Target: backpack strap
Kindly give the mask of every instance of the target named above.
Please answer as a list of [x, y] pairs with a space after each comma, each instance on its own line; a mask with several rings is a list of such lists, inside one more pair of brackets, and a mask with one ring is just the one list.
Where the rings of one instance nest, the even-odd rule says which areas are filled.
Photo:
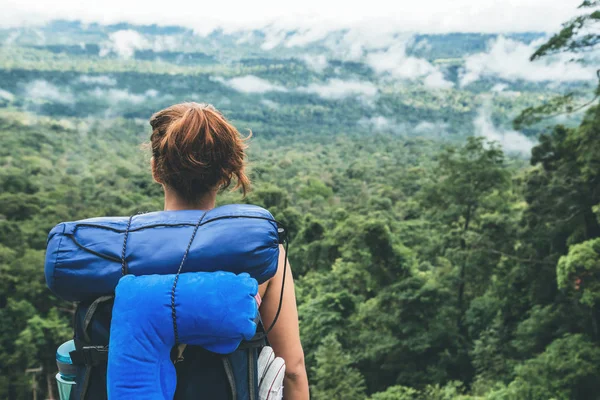
[[236, 400], [237, 398], [237, 387], [234, 373], [232, 364], [230, 359], [228, 355], [221, 356], [221, 358], [223, 365], [224, 370], [230, 387], [231, 399]]
[[257, 400], [258, 386], [258, 374], [257, 365], [258, 355], [263, 348], [269, 344], [265, 333], [265, 329], [259, 313], [256, 318], [257, 326], [257, 331], [253, 338], [247, 341], [243, 341], [238, 348], [238, 350], [246, 351], [247, 357], [248, 379], [248, 388], [249, 400]]
[[255, 349], [251, 348], [246, 350], [247, 351], [248, 365], [248, 382], [249, 396], [249, 400], [257, 400], [256, 395], [258, 392], [258, 377], [257, 362], [258, 358], [257, 353], [259, 352]]
[[223, 368], [229, 389], [229, 398], [233, 400], [258, 400], [258, 385], [259, 381], [257, 364], [259, 349], [255, 347], [249, 347], [245, 349], [239, 349], [230, 354], [220, 356]]
[[105, 302], [114, 300], [114, 295], [110, 295], [106, 296], [102, 296], [93, 301], [89, 307], [85, 315], [83, 322], [83, 334], [85, 342], [90, 343], [91, 339], [89, 335], [89, 326], [100, 304]]
[[96, 299], [89, 307], [84, 317], [82, 330], [83, 336], [83, 340], [75, 339], [75, 350], [69, 353], [73, 364], [78, 365], [96, 366], [97, 365], [108, 360], [108, 346], [97, 346], [89, 345], [92, 341], [89, 335], [89, 326], [100, 304], [114, 299], [114, 296], [103, 296]]
[[115, 296], [102, 296], [94, 301], [88, 308], [83, 319], [81, 328], [82, 338], [75, 337], [74, 341], [75, 345], [75, 350], [69, 353], [73, 364], [85, 367], [85, 371], [81, 385], [81, 389], [78, 390], [80, 400], [86, 399], [92, 375], [96, 367], [100, 365], [106, 365], [108, 358], [108, 346], [103, 346], [91, 345], [92, 341], [89, 331], [90, 326], [98, 308], [102, 304], [113, 300]]
[[256, 348], [260, 349], [265, 346], [269, 345], [269, 344], [265, 330], [264, 325], [260, 316], [260, 313], [258, 313], [256, 319], [255, 317], [255, 322], [257, 326], [256, 332], [253, 338], [249, 340], [245, 340], [240, 343], [238, 349], [252, 349]]

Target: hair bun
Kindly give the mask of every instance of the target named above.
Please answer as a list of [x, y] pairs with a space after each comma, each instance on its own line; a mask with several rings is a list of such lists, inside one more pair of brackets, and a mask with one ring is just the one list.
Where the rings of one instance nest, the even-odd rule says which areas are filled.
[[154, 161], [154, 172], [157, 180], [173, 189], [186, 200], [194, 202], [211, 190], [229, 187], [233, 178], [237, 181], [234, 189], [241, 188], [245, 196], [251, 183], [245, 173], [245, 150], [247, 146], [236, 128], [227, 121], [224, 116], [210, 104], [183, 103], [171, 106], [154, 114], [150, 120], [153, 131], [151, 137], [151, 144]]

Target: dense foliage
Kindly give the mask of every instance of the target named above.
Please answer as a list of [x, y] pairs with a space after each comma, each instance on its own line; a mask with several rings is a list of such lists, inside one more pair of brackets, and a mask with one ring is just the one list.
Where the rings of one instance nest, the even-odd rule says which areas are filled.
[[[0, 69], [0, 86], [16, 94], [30, 80], [42, 78], [68, 90], [75, 103], [46, 98], [33, 104], [25, 95], [9, 99], [0, 112], [0, 398], [27, 399], [31, 394], [31, 379], [37, 380], [39, 393], [52, 396], [56, 346], [69, 337], [73, 305], [57, 300], [46, 288], [42, 271], [46, 234], [57, 222], [103, 215], [125, 215], [162, 208], [161, 188], [150, 179], [148, 154], [138, 146], [148, 139], [149, 128], [144, 119], [162, 103], [169, 103], [197, 90], [219, 106], [219, 95], [236, 100], [227, 113], [242, 128], [249, 126], [257, 133], [248, 150], [254, 189], [246, 200], [234, 193], [222, 193], [219, 204], [244, 201], [264, 206], [291, 228], [290, 260], [296, 280], [301, 332], [313, 398], [353, 400], [457, 399], [522, 400], [547, 399], [596, 399], [600, 390], [600, 144], [600, 106], [589, 107], [579, 126], [561, 124], [543, 133], [532, 151], [530, 162], [505, 154], [498, 145], [468, 134], [460, 125], [473, 118], [473, 105], [481, 101], [472, 91], [454, 90], [440, 100], [451, 104], [440, 108], [423, 99], [437, 95], [418, 88], [401, 88], [376, 100], [383, 113], [407, 115], [407, 121], [446, 119], [453, 135], [444, 139], [420, 132], [375, 131], [356, 124], [365, 109], [374, 110], [355, 100], [324, 100], [307, 94], [271, 93], [280, 106], [269, 113], [249, 95], [235, 93], [203, 75], [200, 68], [251, 68], [214, 65], [210, 55], [196, 55], [192, 67], [180, 65], [179, 75], [136, 70], [126, 63], [166, 68], [147, 53], [127, 62], [103, 60], [118, 87], [141, 93], [153, 87], [172, 96], [136, 103], [117, 115], [108, 112], [110, 104], [80, 96], [85, 87], [80, 72], [64, 67], [74, 61], [67, 55], [56, 61], [61, 67], [34, 68], [35, 54], [64, 54], [64, 47], [42, 49], [24, 46], [0, 50], [28, 55], [11, 59], [19, 67]], [[310, 72], [294, 61], [279, 68], [257, 58], [254, 73], [280, 77], [286, 84]], [[498, 121], [509, 121], [510, 113], [500, 105], [512, 110], [528, 104], [499, 99], [495, 104]], [[75, 46], [66, 48], [84, 61], [98, 50]], [[42, 366], [42, 374], [28, 375], [24, 370]], [[339, 64], [360, 75], [362, 66]], [[93, 25], [87, 35], [98, 35]], [[80, 30], [65, 22], [66, 29]]]

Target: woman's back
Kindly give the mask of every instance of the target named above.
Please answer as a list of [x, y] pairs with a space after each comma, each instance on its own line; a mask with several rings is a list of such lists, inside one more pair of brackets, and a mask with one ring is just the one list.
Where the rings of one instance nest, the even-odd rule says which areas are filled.
[[[179, 267], [175, 275], [162, 275], [161, 271], [151, 272], [159, 275], [145, 275], [143, 271], [129, 275], [128, 262], [135, 269], [134, 260], [141, 261], [138, 256], [128, 258], [127, 245], [146, 247], [145, 254], [173, 251], [168, 238], [155, 243], [153, 234], [141, 240], [138, 232], [157, 227], [153, 225], [138, 229], [131, 224], [135, 217], [129, 218], [126, 230], [118, 234], [124, 236], [120, 267], [115, 275], [128, 275], [118, 281], [114, 308], [111, 296], [101, 296], [94, 300], [84, 302], [76, 320], [76, 345], [89, 338], [88, 326], [106, 327], [106, 322], [110, 321], [110, 338], [106, 330], [98, 329], [92, 334], [104, 347], [110, 339], [108, 377], [108, 388], [133, 398], [135, 391], [159, 398], [163, 394], [175, 393], [176, 399], [201, 398], [242, 400], [258, 398], [260, 380], [257, 361], [267, 335], [277, 360], [285, 360], [284, 399], [308, 399], [308, 385], [300, 341], [293, 279], [285, 251], [280, 243], [276, 224], [272, 243], [257, 247], [257, 254], [241, 251], [245, 258], [234, 258], [230, 249], [242, 249], [246, 243], [259, 237], [253, 228], [217, 231], [224, 238], [207, 246], [205, 251], [223, 254], [236, 271], [249, 262], [265, 258], [265, 249], [276, 250], [271, 262], [278, 266], [271, 279], [222, 272], [191, 272], [198, 266], [195, 260], [191, 269], [184, 266], [205, 215], [210, 215], [215, 206], [217, 194], [235, 181], [234, 189], [241, 188], [245, 195], [251, 183], [245, 173], [245, 143], [235, 128], [213, 107], [194, 103], [186, 103], [172, 106], [153, 115], [151, 121], [152, 176], [164, 189], [165, 211], [197, 210], [203, 215], [193, 227], [190, 238], [180, 263], [171, 260], [160, 265]], [[86, 399], [103, 398], [103, 381], [106, 377], [106, 369], [94, 361], [81, 378], [83, 388], [93, 387]], [[185, 339], [203, 336], [207, 322], [211, 325], [215, 345], [192, 346], [207, 342]], [[258, 333], [260, 340], [251, 340], [258, 312], [266, 330]], [[224, 351], [217, 332], [227, 332], [234, 336], [225, 336], [228, 350]], [[98, 309], [102, 310], [104, 324], [89, 317]], [[99, 255], [97, 246], [106, 242], [93, 240], [91, 254]], [[218, 218], [218, 222], [240, 218], [230, 213]], [[218, 270], [224, 268], [225, 263], [214, 261], [209, 267]], [[146, 369], [128, 368], [122, 364], [127, 361]], [[272, 362], [271, 366], [277, 366], [275, 376], [283, 371], [283, 365]], [[209, 311], [219, 317], [212, 321], [204, 317]], [[238, 315], [234, 304], [243, 305], [245, 311]], [[79, 241], [76, 251], [85, 250], [86, 244]], [[208, 296], [206, 289], [214, 287], [218, 289]], [[258, 306], [253, 297], [258, 294], [262, 301]], [[93, 369], [101, 374], [87, 375]], [[87, 364], [87, 353], [80, 359]], [[113, 388], [111, 378], [119, 382]], [[244, 339], [238, 347], [235, 341]], [[263, 222], [266, 218], [252, 217]], [[104, 298], [100, 306], [95, 303]], [[134, 330], [136, 335], [128, 336]]]
[[[153, 154], [152, 169], [155, 180], [162, 185], [165, 193], [165, 210], [188, 209], [210, 209], [214, 207], [217, 193], [230, 185], [233, 179], [237, 182], [234, 188], [241, 188], [244, 195], [249, 188], [250, 182], [245, 173], [245, 144], [238, 131], [217, 111], [212, 106], [187, 103], [172, 106], [155, 114], [150, 121], [153, 129], [151, 144]], [[309, 394], [303, 352], [300, 340], [293, 278], [285, 252], [280, 245], [278, 269], [274, 277], [260, 287], [259, 292], [263, 300], [259, 310], [263, 323], [269, 332], [268, 339], [276, 355], [285, 360], [286, 367], [284, 399], [309, 399]], [[190, 379], [184, 387], [180, 386], [178, 394], [193, 387], [199, 388], [200, 384], [193, 382], [193, 368], [199, 368], [203, 371], [216, 362], [215, 358], [199, 350], [192, 350], [189, 363]], [[220, 373], [206, 372], [206, 376], [222, 382], [224, 377]]]

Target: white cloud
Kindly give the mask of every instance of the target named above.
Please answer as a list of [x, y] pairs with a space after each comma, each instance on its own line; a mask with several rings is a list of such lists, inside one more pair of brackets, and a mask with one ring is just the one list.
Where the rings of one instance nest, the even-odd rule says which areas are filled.
[[361, 118], [358, 122], [359, 125], [369, 128], [376, 131], [382, 131], [387, 130], [393, 127], [394, 125], [389, 119], [383, 116], [379, 115], [380, 116], [376, 116], [369, 118]]
[[156, 98], [158, 96], [158, 92], [152, 89], [148, 90], [142, 94], [138, 94], [132, 93], [126, 90], [118, 89], [104, 89], [98, 87], [88, 93], [91, 95], [112, 105], [117, 103], [140, 104], [152, 98]]
[[158, 96], [159, 92], [157, 90], [153, 89], [150, 89], [145, 92], [145, 95], [150, 98], [154, 98]]
[[395, 30], [389, 27], [381, 26], [377, 27], [371, 26], [364, 26], [358, 25], [350, 28], [340, 37], [339, 33], [330, 35], [325, 38], [324, 44], [333, 54], [337, 58], [350, 61], [359, 61], [363, 60], [366, 54], [371, 51], [384, 50], [397, 43], [402, 43], [409, 39], [413, 35], [400, 34]]
[[389, 73], [397, 77], [405, 79], [411, 79], [417, 77], [423, 76], [431, 72], [433, 68], [431, 64], [425, 60], [412, 57], [407, 57], [406, 52], [407, 41], [400, 41], [391, 45], [384, 50], [369, 53], [366, 57], [366, 61], [377, 73]]
[[44, 80], [35, 80], [25, 85], [24, 95], [27, 100], [32, 100], [35, 102], [46, 101], [63, 104], [71, 104], [75, 102], [75, 98], [69, 90], [60, 88]]
[[374, 132], [384, 132], [400, 134], [406, 133], [410, 131], [408, 124], [403, 122], [399, 122], [393, 118], [385, 117], [381, 115], [377, 115], [369, 118], [364, 117], [358, 120], [358, 124], [369, 131]]
[[236, 40], [236, 44], [239, 44], [254, 43], [257, 39], [254, 31], [247, 31], [243, 33], [243, 35]]
[[11, 92], [4, 90], [0, 88], [0, 99], [2, 99], [6, 100], [10, 102], [14, 100], [14, 96]]
[[416, 51], [420, 51], [420, 50], [424, 51], [428, 51], [432, 49], [432, 45], [429, 42], [429, 41], [425, 39], [421, 39], [413, 46], [413, 50]]
[[310, 43], [318, 41], [324, 39], [332, 30], [330, 25], [321, 24], [317, 21], [315, 21], [314, 24], [307, 23], [308, 27], [300, 28], [292, 35], [286, 40], [285, 46], [288, 47], [300, 46], [304, 46]]
[[312, 55], [306, 54], [301, 57], [301, 59], [309, 68], [318, 73], [322, 73], [328, 65], [328, 61], [325, 55]]
[[265, 34], [265, 38], [263, 43], [261, 46], [262, 49], [267, 51], [272, 49], [280, 45], [286, 38], [288, 30], [283, 27], [277, 27], [273, 25], [269, 25], [263, 28], [263, 33]]
[[311, 84], [305, 87], [298, 88], [297, 90], [301, 92], [315, 93], [321, 97], [327, 99], [340, 99], [351, 96], [370, 98], [374, 97], [378, 92], [377, 88], [372, 82], [356, 81], [345, 81], [338, 79], [332, 79], [324, 84]]
[[424, 81], [424, 85], [429, 88], [434, 89], [449, 89], [454, 87], [454, 83], [449, 81], [445, 79], [443, 74], [440, 70], [435, 70], [425, 77]]
[[251, 75], [245, 75], [247, 76], [237, 77], [227, 80], [221, 77], [214, 78], [214, 80], [218, 81], [232, 88], [237, 91], [244, 93], [263, 93], [275, 91], [285, 92], [287, 89], [281, 86], [270, 82], [264, 79]]
[[134, 55], [136, 50], [138, 50], [150, 47], [150, 43], [145, 39], [143, 35], [136, 31], [130, 29], [126, 30], [121, 30], [114, 32], [109, 35], [109, 40], [101, 45], [100, 56], [104, 56], [112, 52], [113, 52], [126, 59], [130, 58]]
[[177, 35], [156, 35], [146, 39], [150, 44], [149, 48], [156, 52], [170, 51], [179, 50], [185, 50], [181, 48], [186, 44], [182, 37]]
[[273, 101], [266, 99], [262, 99], [261, 102], [263, 104], [269, 108], [274, 109], [275, 109], [279, 108], [279, 104]]
[[571, 58], [567, 55], [560, 55], [532, 62], [528, 60], [543, 41], [536, 41], [528, 45], [511, 39], [506, 38], [501, 36], [491, 42], [487, 52], [475, 54], [466, 57], [464, 69], [461, 78], [461, 85], [464, 86], [476, 81], [483, 77], [496, 77], [510, 81], [524, 80], [534, 82], [552, 81], [557, 82], [584, 81], [595, 79], [595, 68], [567, 62]]
[[83, 83], [90, 85], [115, 86], [117, 83], [116, 79], [105, 75], [95, 76], [81, 75], [78, 80]]
[[[509, 86], [508, 84], [502, 83], [498, 83], [493, 86], [490, 90], [490, 92], [494, 93], [495, 95], [507, 98], [515, 98], [520, 97], [522, 93], [520, 91], [508, 90]], [[548, 84], [547, 87], [550, 88], [551, 84]]]
[[21, 34], [21, 32], [19, 31], [12, 31], [4, 41], [2, 44], [3, 45], [10, 46], [14, 44]]
[[395, 78], [400, 79], [412, 80], [422, 78], [426, 86], [431, 88], [442, 89], [453, 87], [453, 83], [446, 80], [440, 70], [425, 59], [418, 58], [407, 55], [406, 49], [410, 42], [410, 38], [396, 39], [396, 41], [384, 50], [371, 52], [366, 55], [366, 63], [375, 71], [380, 74], [388, 74]]
[[[305, 44], [310, 40], [324, 39], [324, 44], [330, 51], [333, 57], [348, 61], [363, 61], [379, 74], [401, 80], [414, 80], [421, 79], [426, 86], [433, 89], [445, 89], [453, 87], [453, 83], [446, 80], [438, 67], [433, 65], [427, 60], [407, 55], [407, 48], [413, 43], [414, 34], [401, 33], [390, 27], [355, 26], [343, 33], [339, 32], [324, 36], [321, 31], [300, 41], [292, 42], [299, 45]], [[324, 55], [320, 60], [312, 56], [305, 55], [304, 59], [307, 64], [317, 68], [322, 68], [326, 60]], [[429, 44], [423, 40], [418, 43], [417, 47], [424, 48]], [[289, 47], [295, 36], [287, 41]]]
[[185, 42], [181, 36], [173, 35], [144, 35], [132, 29], [115, 31], [110, 34], [108, 40], [101, 43], [99, 55], [102, 57], [112, 53], [114, 53], [123, 58], [128, 59], [134, 56], [136, 51], [149, 49], [156, 52], [180, 50], [185, 46]]
[[498, 83], [491, 88], [491, 92], [498, 93], [500, 93], [504, 91], [508, 88], [508, 85], [503, 83]]
[[[158, 91], [151, 89], [141, 93], [132, 93], [127, 90], [111, 88], [96, 87], [92, 90], [88, 91], [87, 95], [93, 98], [98, 106], [98, 113], [102, 114], [105, 118], [111, 118], [125, 114], [129, 112], [138, 112], [140, 105], [157, 99], [159, 95]], [[162, 100], [172, 99], [173, 95], [163, 95], [159, 98]]]
[[425, 134], [429, 136], [443, 136], [447, 133], [447, 129], [449, 125], [446, 123], [441, 122], [437, 122], [423, 121], [418, 124], [413, 128], [413, 132], [420, 134]]
[[516, 131], [503, 129], [495, 127], [491, 118], [491, 114], [489, 109], [489, 105], [484, 105], [479, 111], [478, 115], [474, 120], [475, 135], [482, 136], [489, 140], [498, 142], [506, 152], [513, 153], [520, 153], [524, 155], [529, 155], [532, 147], [536, 144], [533, 140]]
[[[288, 29], [338, 29], [351, 27], [367, 22], [373, 28], [384, 26], [394, 26], [403, 31], [434, 32], [476, 32], [555, 31], [560, 28], [560, 23], [575, 15], [580, 0], [555, 1], [550, 5], [547, 0], [432, 0], [427, 2], [376, 0], [349, 3], [340, 1], [306, 0], [295, 2], [284, 2], [277, 0], [255, 0], [251, 2], [228, 0], [208, 2], [190, 2], [174, 0], [165, 5], [164, 1], [154, 0], [105, 0], [98, 2], [74, 0], [55, 0], [51, 2], [41, 2], [37, 0], [3, 0], [0, 25], [8, 26], [37, 23], [54, 19], [79, 20], [87, 22], [113, 23], [126, 21], [141, 24], [157, 23], [163, 25], [177, 24], [187, 26], [200, 32], [207, 33], [218, 27], [227, 27], [231, 29], [249, 29], [258, 28], [279, 20], [289, 22]], [[300, 30], [302, 37], [310, 34]]]

